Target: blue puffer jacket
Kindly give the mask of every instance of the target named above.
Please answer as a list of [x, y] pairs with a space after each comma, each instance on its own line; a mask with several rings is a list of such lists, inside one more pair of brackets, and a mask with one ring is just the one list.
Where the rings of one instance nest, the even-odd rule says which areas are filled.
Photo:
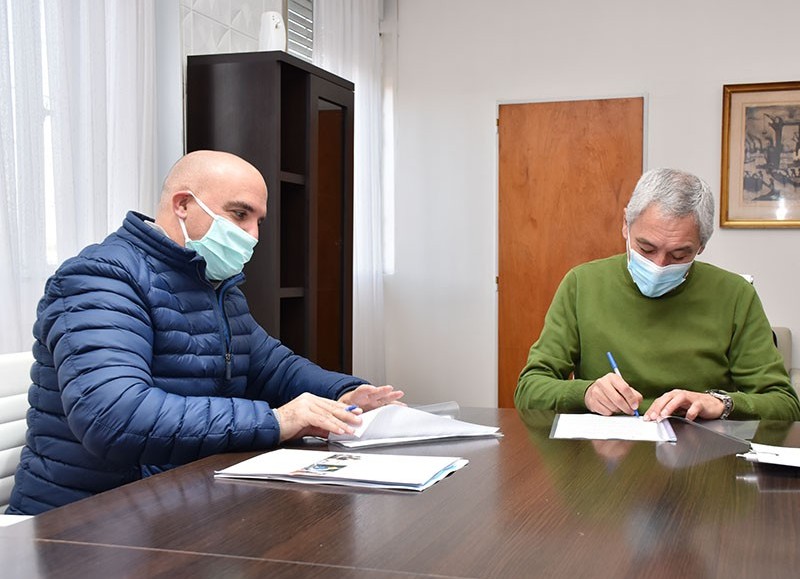
[[10, 502], [9, 513], [36, 514], [136, 480], [146, 473], [189, 462], [216, 453], [276, 447], [280, 430], [271, 410], [307, 391], [333, 400], [364, 380], [323, 370], [270, 338], [251, 316], [243, 293], [235, 286], [245, 279], [241, 273], [216, 289], [204, 279], [205, 262], [194, 251], [183, 248], [152, 227], [142, 215], [129, 212], [120, 230], [65, 262], [47, 284], [34, 328], [35, 343], [27, 437]]

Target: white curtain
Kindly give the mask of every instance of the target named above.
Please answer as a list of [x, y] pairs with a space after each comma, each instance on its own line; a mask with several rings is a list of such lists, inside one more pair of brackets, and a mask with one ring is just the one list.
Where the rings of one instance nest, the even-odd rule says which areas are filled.
[[380, 33], [381, 0], [323, 0], [314, 3], [314, 64], [353, 82], [355, 86], [354, 123], [354, 265], [353, 326], [353, 370], [355, 374], [369, 380], [374, 384], [383, 384], [385, 380], [384, 308], [383, 301], [381, 144], [382, 140], [382, 74]]
[[0, 336], [0, 353], [30, 349], [36, 306], [47, 278], [62, 261], [117, 229], [127, 209], [153, 214], [158, 193], [154, 139], [155, 113], [155, 0], [118, 1], [114, 0], [0, 0], [2, 15], [0, 35], [0, 225], [0, 297], [4, 322]]

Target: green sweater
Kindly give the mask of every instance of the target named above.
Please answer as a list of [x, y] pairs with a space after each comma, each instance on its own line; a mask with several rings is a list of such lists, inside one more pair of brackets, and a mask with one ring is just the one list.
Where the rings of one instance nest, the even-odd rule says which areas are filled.
[[735, 404], [731, 419], [771, 419], [800, 420], [800, 402], [792, 387], [781, 356], [772, 339], [771, 327], [754, 288], [740, 276], [705, 263], [695, 262], [684, 284], [658, 298], [647, 298], [639, 292], [627, 270], [626, 254], [582, 264], [568, 272], [553, 298], [540, 337], [533, 345], [515, 391], [515, 403], [518, 408], [550, 409], [559, 412], [586, 412], [584, 393], [593, 381], [611, 371], [605, 352], [612, 353], [625, 380], [645, 398], [639, 408], [646, 410], [657, 397], [672, 389], [683, 389], [701, 392], [714, 388], [729, 392]]

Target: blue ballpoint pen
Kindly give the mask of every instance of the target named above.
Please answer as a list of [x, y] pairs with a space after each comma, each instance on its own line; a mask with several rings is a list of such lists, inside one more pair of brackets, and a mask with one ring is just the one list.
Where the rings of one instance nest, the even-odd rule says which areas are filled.
[[[622, 375], [613, 356], [609, 350], [606, 354], [612, 369], [615, 374], [622, 378]], [[638, 409], [634, 409], [634, 414], [636, 417], [640, 417]]]

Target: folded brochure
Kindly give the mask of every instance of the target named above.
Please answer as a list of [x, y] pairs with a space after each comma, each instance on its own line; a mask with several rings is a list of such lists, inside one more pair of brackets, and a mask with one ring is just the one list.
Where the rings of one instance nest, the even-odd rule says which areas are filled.
[[469, 463], [466, 459], [453, 457], [370, 454], [291, 449], [280, 449], [264, 453], [214, 473], [215, 478], [237, 479], [275, 480], [311, 484], [323, 484], [401, 490], [422, 491]]
[[362, 421], [353, 434], [330, 434], [327, 441], [349, 448], [361, 448], [451, 438], [501, 436], [498, 427], [479, 425], [429, 413], [422, 410], [400, 405], [387, 405], [361, 414]]

